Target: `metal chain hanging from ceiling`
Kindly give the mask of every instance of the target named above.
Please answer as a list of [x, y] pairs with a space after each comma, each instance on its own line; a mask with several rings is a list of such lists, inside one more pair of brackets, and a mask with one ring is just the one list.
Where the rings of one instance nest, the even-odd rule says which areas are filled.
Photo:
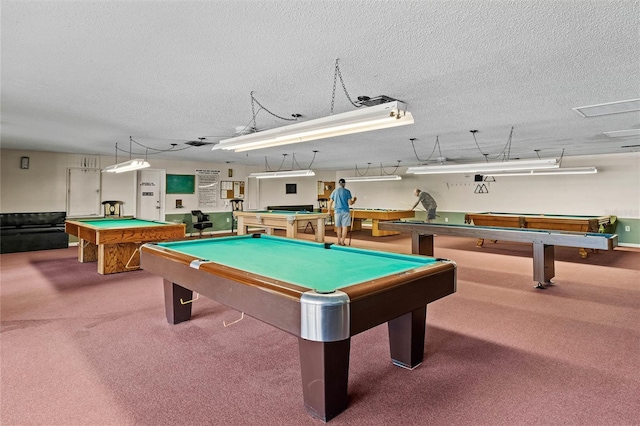
[[334, 78], [332, 95], [331, 104], [331, 113], [332, 115], [334, 110], [335, 94], [336, 88], [337, 78], [339, 78], [344, 92], [346, 96], [349, 101], [354, 107], [358, 108], [362, 106], [354, 102], [351, 98], [347, 90], [343, 79], [341, 73], [339, 66], [339, 60], [340, 59], [336, 58], [334, 72]]

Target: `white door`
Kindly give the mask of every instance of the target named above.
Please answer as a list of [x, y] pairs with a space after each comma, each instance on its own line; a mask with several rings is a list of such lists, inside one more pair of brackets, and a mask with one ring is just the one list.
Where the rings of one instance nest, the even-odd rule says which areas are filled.
[[70, 168], [68, 170], [67, 189], [68, 193], [67, 202], [67, 216], [71, 217], [86, 216], [97, 216], [102, 215], [100, 200], [101, 192], [100, 181], [101, 173], [100, 169]]
[[164, 186], [165, 170], [148, 170], [146, 169], [137, 171], [137, 206], [136, 217], [142, 219], [146, 220], [165, 221], [165, 207], [163, 202], [165, 190]]

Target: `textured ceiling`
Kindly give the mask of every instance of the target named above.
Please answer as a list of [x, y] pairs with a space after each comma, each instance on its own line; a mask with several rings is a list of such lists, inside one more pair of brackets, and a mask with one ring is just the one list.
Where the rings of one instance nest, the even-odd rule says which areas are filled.
[[[230, 161], [240, 164], [279, 166], [284, 154], [294, 154], [301, 167], [307, 167], [317, 149], [314, 168], [333, 169], [400, 164], [407, 166], [442, 156], [450, 162], [471, 162], [508, 155], [512, 159], [630, 152], [638, 149], [621, 147], [640, 144], [638, 136], [612, 139], [601, 132], [640, 128], [640, 113], [635, 112], [583, 119], [572, 107], [640, 98], [640, 9], [638, 1], [398, 1], [89, 1], [1, 1], [2, 72], [2, 148], [113, 155], [117, 147], [129, 151], [129, 137], [152, 151], [133, 143], [133, 152], [168, 159]], [[349, 97], [386, 95], [406, 102], [415, 119], [414, 125], [243, 153], [210, 150], [210, 146], [190, 147], [184, 142], [204, 137], [211, 143], [234, 134], [236, 128], [252, 124], [251, 91], [264, 109], [255, 104], [255, 122], [259, 130], [290, 124], [270, 114], [288, 118], [293, 114], [302, 114], [301, 120], [318, 118], [331, 113], [335, 62], [337, 58]], [[339, 82], [335, 94], [334, 114], [354, 110]], [[409, 138], [415, 138], [415, 153]], [[154, 153], [171, 148], [174, 152]]]

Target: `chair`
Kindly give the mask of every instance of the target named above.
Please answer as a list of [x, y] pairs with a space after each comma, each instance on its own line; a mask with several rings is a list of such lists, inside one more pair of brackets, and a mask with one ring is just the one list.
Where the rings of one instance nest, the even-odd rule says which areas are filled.
[[193, 227], [199, 231], [199, 237], [202, 237], [203, 230], [214, 227], [209, 218], [209, 216], [205, 214], [200, 210], [191, 210], [192, 217], [192, 221]]
[[122, 209], [123, 201], [103, 201], [102, 204], [104, 207], [104, 217], [122, 217], [123, 207]]
[[232, 214], [231, 223], [231, 232], [233, 233], [235, 228], [237, 224], [237, 220], [233, 214], [233, 211], [242, 211], [243, 209], [243, 199], [231, 199]]

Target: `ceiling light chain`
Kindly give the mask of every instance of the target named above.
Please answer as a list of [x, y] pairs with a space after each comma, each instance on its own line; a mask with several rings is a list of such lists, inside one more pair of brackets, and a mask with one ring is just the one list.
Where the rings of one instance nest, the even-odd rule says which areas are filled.
[[414, 154], [419, 162], [427, 162], [430, 160], [434, 153], [436, 148], [438, 148], [439, 154], [439, 158], [443, 158], [440, 147], [439, 140], [439, 136], [436, 136], [436, 142], [432, 151], [427, 159], [420, 159], [417, 153], [414, 142], [415, 142], [416, 138], [410, 138], [410, 139], [414, 153]]
[[367, 169], [362, 174], [358, 169], [357, 163], [355, 166], [355, 175], [358, 176], [365, 176], [368, 172], [370, 168], [371, 164], [370, 162], [368, 163], [367, 164]]
[[[294, 170], [296, 165], [300, 169], [310, 169], [314, 162], [318, 151], [314, 149], [313, 153], [313, 157], [308, 167], [304, 168], [300, 166], [295, 157], [295, 153], [292, 154], [292, 163], [291, 170]], [[271, 169], [268, 163], [267, 157], [265, 155], [265, 172], [281, 172], [285, 162], [288, 154], [282, 154], [283, 158], [281, 163], [277, 170], [271, 170]]]
[[[268, 163], [267, 157], [265, 155], [265, 171], [269, 172], [273, 172], [270, 167]], [[281, 171], [285, 161], [288, 154], [283, 154], [282, 153], [283, 157], [282, 161], [277, 171]]]
[[[117, 151], [128, 153], [130, 158], [134, 154], [132, 150], [132, 143], [144, 148], [145, 148], [146, 152], [145, 153], [145, 157], [148, 155], [153, 155], [168, 152], [175, 152], [191, 148], [193, 146], [187, 146], [182, 148], [176, 149], [177, 144], [173, 143], [171, 144], [171, 148], [167, 149], [158, 149], [150, 147], [140, 143], [135, 140], [134, 141], [130, 135], [130, 147], [128, 151], [124, 149], [118, 148], [118, 147], [116, 142], [116, 158], [117, 156]], [[142, 153], [135, 153], [136, 156], [142, 155]], [[149, 150], [156, 151], [149, 153]]]
[[489, 157], [489, 153], [485, 153], [480, 147], [478, 143], [475, 135], [479, 130], [470, 130], [470, 133], [472, 133], [476, 146], [481, 154], [484, 156], [487, 163], [491, 159], [496, 159], [502, 156], [504, 161], [510, 160], [510, 151], [511, 145], [514, 128], [512, 125], [510, 132], [507, 142], [505, 146], [501, 152], [494, 157]]
[[257, 126], [255, 121], [257, 114], [255, 111], [255, 107], [254, 103], [258, 104], [261, 107], [259, 108], [264, 110], [271, 115], [282, 120], [287, 121], [297, 121], [299, 114], [292, 114], [293, 118], [285, 118], [278, 115], [272, 112], [266, 108], [256, 99], [254, 95], [254, 91], [250, 92], [251, 99], [252, 117], [253, 127], [257, 130]]
[[401, 161], [402, 160], [397, 160], [397, 164], [395, 166], [394, 170], [391, 172], [386, 172], [383, 167], [383, 165], [384, 164], [380, 163], [381, 173], [382, 176], [387, 175], [392, 175], [396, 173], [400, 165]]
[[313, 157], [309, 165], [309, 166], [302, 168], [295, 158], [295, 153], [292, 154], [293, 158], [293, 163], [300, 169], [310, 169], [312, 166], [315, 160], [318, 150], [313, 150]]
[[351, 98], [347, 90], [343, 79], [341, 73], [339, 66], [339, 58], [336, 58], [335, 64], [334, 75], [334, 79], [332, 95], [331, 104], [331, 114], [333, 114], [334, 108], [335, 94], [336, 88], [337, 78], [339, 78], [344, 92], [346, 96], [349, 101], [354, 107], [358, 108], [362, 106], [354, 102]]

